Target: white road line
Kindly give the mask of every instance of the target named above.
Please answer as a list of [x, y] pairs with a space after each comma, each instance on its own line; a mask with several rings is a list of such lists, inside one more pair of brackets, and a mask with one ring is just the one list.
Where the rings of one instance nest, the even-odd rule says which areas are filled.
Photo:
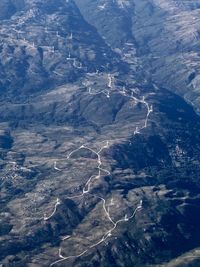
[[54, 169], [58, 171], [63, 171], [57, 167], [57, 162], [55, 160], [54, 165]]
[[52, 217], [53, 217], [57, 210], [58, 205], [62, 204], [61, 203], [59, 199], [60, 198], [57, 198], [56, 203], [54, 207], [54, 209], [51, 215], [50, 216], [46, 216], [46, 213], [44, 216], [44, 221], [46, 221], [50, 219]]
[[83, 256], [88, 250], [83, 251], [83, 252], [78, 255], [76, 255], [65, 257], [61, 255], [61, 249], [59, 249], [59, 256], [61, 259], [54, 262], [49, 265], [49, 267], [51, 267], [58, 263], [62, 262], [68, 259], [75, 258], [77, 258]]

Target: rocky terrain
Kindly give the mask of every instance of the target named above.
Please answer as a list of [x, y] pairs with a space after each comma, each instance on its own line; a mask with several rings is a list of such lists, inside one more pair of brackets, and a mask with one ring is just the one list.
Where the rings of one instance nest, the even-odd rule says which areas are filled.
[[49, 266], [86, 267], [179, 266], [200, 266], [200, 131], [198, 77], [198, 14], [200, 6], [197, 1], [151, 0], [118, 0], [114, 1], [80, 0], [3, 0], [0, 4], [0, 87], [1, 91], [0, 122], [0, 166], [1, 170], [0, 239], [0, 267], [45, 267]]
[[[119, 51], [127, 56], [131, 56], [130, 54], [134, 49], [139, 67], [142, 65], [146, 73], [150, 73], [153, 82], [160, 86], [177, 93], [194, 105], [198, 113], [199, 111], [199, 58], [199, 20], [200, 4], [198, 0], [186, 1], [188, 0], [140, 0], [118, 1], [100, 1], [105, 4], [105, 8], [97, 1], [88, 0], [84, 1], [79, 0], [75, 0], [84, 16], [89, 23], [95, 26], [100, 34], [105, 36], [108, 43], [115, 47]], [[110, 22], [105, 26], [105, 19]]]

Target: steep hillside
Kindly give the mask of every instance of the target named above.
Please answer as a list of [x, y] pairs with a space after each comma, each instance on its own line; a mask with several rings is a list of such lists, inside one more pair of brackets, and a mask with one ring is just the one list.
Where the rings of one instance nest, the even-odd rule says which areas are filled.
[[[199, 44], [199, 19], [200, 5], [198, 0], [191, 1], [161, 0], [140, 0], [118, 1], [101, 1], [101, 5], [98, 1], [87, 0], [85, 5], [81, 0], [75, 0], [88, 21], [97, 28], [98, 32], [106, 37], [107, 42], [120, 49], [120, 53], [124, 55], [130, 54], [133, 50], [137, 59], [138, 66], [143, 68], [148, 73], [152, 76], [153, 82], [159, 86], [167, 88], [181, 95], [189, 102], [193, 104], [198, 112], [200, 104], [199, 99]], [[104, 22], [109, 19], [108, 25]]]
[[200, 119], [197, 112], [199, 107], [198, 96], [198, 19], [199, 3], [194, 0], [189, 1], [157, 0], [118, 0], [114, 1], [78, 0], [34, 0], [15, 1], [7, 0], [0, 3], [0, 87], [1, 91], [0, 122], [0, 183], [1, 187], [0, 202], [0, 267], [90, 267], [199, 266], [200, 225]]

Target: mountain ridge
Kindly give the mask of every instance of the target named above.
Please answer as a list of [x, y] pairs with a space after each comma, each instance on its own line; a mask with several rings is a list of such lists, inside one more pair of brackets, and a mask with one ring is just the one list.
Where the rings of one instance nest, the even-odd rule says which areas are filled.
[[[1, 37], [0, 54], [0, 86], [1, 90], [0, 125], [0, 166], [1, 170], [0, 243], [0, 264], [4, 267], [39, 267], [56, 266], [83, 267], [182, 266], [200, 266], [199, 259], [200, 235], [199, 228], [200, 218], [199, 214], [200, 186], [199, 174], [200, 152], [200, 121], [198, 113], [198, 101], [192, 99], [196, 91], [191, 88], [191, 84], [197, 79], [197, 73], [188, 69], [185, 75], [190, 80], [178, 79], [185, 70], [185, 60], [183, 66], [179, 63], [180, 50], [168, 44], [177, 42], [172, 37], [174, 27], [167, 32], [163, 30], [167, 23], [172, 23], [175, 28], [180, 19], [176, 11], [186, 12], [190, 18], [194, 12], [198, 12], [198, 1], [185, 2], [180, 6], [175, 0], [93, 1], [67, 1], [37, 0], [15, 1], [7, 0], [0, 3], [5, 6], [0, 10]], [[192, 104], [184, 100], [185, 92], [190, 89]], [[190, 45], [185, 37], [185, 47], [189, 50], [193, 45], [193, 40]], [[194, 43], [194, 51], [199, 45]], [[193, 60], [185, 50], [186, 56]], [[159, 53], [159, 58], [152, 60]], [[169, 65], [164, 61], [169, 59]], [[163, 39], [159, 40], [160, 33]]]

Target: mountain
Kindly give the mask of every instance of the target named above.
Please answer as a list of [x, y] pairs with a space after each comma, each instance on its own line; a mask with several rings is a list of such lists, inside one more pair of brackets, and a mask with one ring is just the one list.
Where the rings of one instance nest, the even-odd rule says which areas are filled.
[[198, 18], [199, 6], [198, 1], [150, 0], [111, 0], [107, 1], [81, 0], [5, 0], [0, 2], [0, 87], [1, 91], [0, 122], [0, 167], [1, 171], [0, 240], [0, 267], [43, 267], [52, 266], [85, 267], [196, 266], [200, 266], [200, 207], [200, 132], [198, 74]]
[[[145, 0], [123, 1], [101, 1], [106, 3], [104, 8], [102, 9], [98, 1], [94, 1], [88, 0], [84, 1], [76, 0], [86, 20], [97, 28], [99, 33], [105, 35], [107, 42], [121, 50], [121, 54], [126, 48], [126, 42], [131, 42], [136, 52], [136, 57], [139, 62], [139, 66], [142, 64], [144, 70], [151, 75], [153, 82], [160, 87], [164, 87], [180, 95], [185, 99], [194, 105], [195, 109], [199, 112], [199, 77], [198, 73], [199, 67], [199, 20], [200, 4], [198, 0], [187, 1], [167, 0]], [[110, 21], [105, 24], [105, 19]]]

